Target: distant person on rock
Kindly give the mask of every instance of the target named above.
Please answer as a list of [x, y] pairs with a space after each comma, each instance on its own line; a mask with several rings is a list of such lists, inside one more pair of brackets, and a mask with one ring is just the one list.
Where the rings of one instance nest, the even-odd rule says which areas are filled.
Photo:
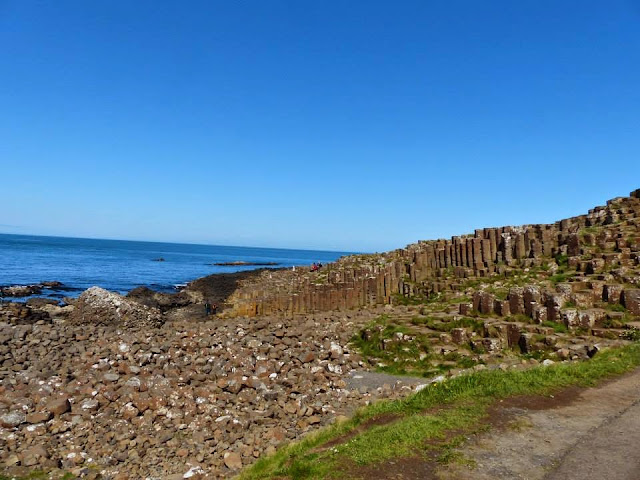
[[205, 309], [205, 312], [206, 316], [210, 316], [212, 310], [211, 305], [207, 300], [204, 305]]
[[217, 309], [218, 307], [216, 303], [215, 302], [212, 306], [212, 314], [215, 315], [217, 314]]

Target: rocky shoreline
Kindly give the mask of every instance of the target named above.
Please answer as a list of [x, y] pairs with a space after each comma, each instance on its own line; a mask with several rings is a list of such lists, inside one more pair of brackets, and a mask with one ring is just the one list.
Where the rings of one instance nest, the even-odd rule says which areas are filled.
[[[60, 307], [49, 303], [38, 306], [7, 302], [0, 307], [0, 457], [6, 473], [19, 474], [35, 469], [66, 471], [82, 477], [123, 479], [146, 478], [223, 478], [283, 443], [330, 422], [375, 398], [400, 396], [412, 391], [405, 383], [389, 384], [372, 390], [366, 387], [347, 388], [347, 373], [364, 367], [360, 359], [347, 345], [352, 332], [370, 320], [371, 312], [303, 317], [285, 322], [277, 318], [244, 319], [196, 318], [190, 314], [196, 303], [179, 304], [206, 299], [209, 286], [237, 282], [238, 278], [201, 279], [174, 297], [170, 306], [165, 294], [135, 292], [128, 298], [95, 287], [86, 291], [71, 305]], [[138, 299], [157, 301], [157, 307], [138, 303]]]
[[[450, 241], [423, 242], [388, 254], [346, 257], [313, 273], [302, 269], [264, 269], [208, 276], [195, 280], [176, 293], [160, 293], [142, 286], [123, 296], [93, 286], [65, 304], [38, 298], [0, 304], [0, 474], [23, 475], [35, 469], [113, 480], [137, 479], [226, 478], [283, 444], [353, 412], [358, 407], [379, 398], [396, 398], [416, 390], [422, 380], [369, 373], [376, 368], [392, 373], [412, 373], [436, 380], [486, 368], [527, 368], [533, 365], [589, 359], [604, 348], [614, 348], [640, 338], [640, 190], [628, 197], [615, 199], [583, 216], [546, 225], [477, 230], [475, 236], [455, 237]], [[204, 305], [217, 305], [216, 315], [207, 316]]]
[[[114, 479], [159, 478], [224, 478], [285, 442], [337, 419], [376, 398], [393, 398], [410, 393], [416, 381], [389, 378], [373, 383], [354, 380], [351, 371], [365, 371], [365, 365], [348, 344], [352, 333], [371, 320], [372, 311], [300, 317], [292, 321], [267, 317], [258, 319], [224, 318], [227, 298], [243, 283], [265, 273], [261, 270], [213, 275], [195, 280], [175, 294], [161, 293], [142, 286], [123, 296], [94, 287], [62, 304], [52, 299], [30, 298], [25, 302], [0, 303], [0, 458], [5, 474], [25, 474], [34, 469], [72, 473], [80, 477]], [[222, 315], [206, 317], [203, 303], [218, 303]], [[7, 292], [34, 294], [37, 289], [15, 287]]]
[[[35, 469], [73, 474], [80, 478], [127, 479], [147, 478], [168, 479], [229, 477], [282, 444], [351, 414], [355, 409], [376, 400], [403, 397], [430, 380], [368, 373], [372, 360], [361, 357], [350, 343], [356, 331], [364, 338], [376, 333], [375, 318], [418, 318], [424, 314], [424, 307], [390, 305], [357, 311], [308, 314], [291, 318], [204, 316], [203, 301], [224, 301], [242, 281], [249, 281], [261, 272], [209, 276], [194, 281], [178, 294], [157, 293], [145, 288], [135, 290], [125, 297], [93, 286], [65, 307], [50, 301], [0, 304], [0, 460], [5, 474], [23, 475]], [[475, 368], [526, 368], [539, 362], [508, 355], [474, 354]], [[415, 336], [394, 334], [392, 338], [379, 340], [384, 349], [411, 348]], [[442, 352], [448, 355], [458, 347], [460, 332], [452, 331]], [[461, 368], [448, 370], [449, 376], [466, 372]]]

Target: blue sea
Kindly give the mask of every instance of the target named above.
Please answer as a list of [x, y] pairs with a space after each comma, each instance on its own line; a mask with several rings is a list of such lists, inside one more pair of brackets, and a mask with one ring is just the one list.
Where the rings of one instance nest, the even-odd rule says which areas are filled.
[[[55, 237], [0, 234], [0, 286], [37, 284], [46, 281], [61, 281], [65, 287], [61, 289], [43, 291], [43, 296], [56, 297], [75, 296], [91, 286], [98, 286], [123, 294], [139, 286], [147, 286], [157, 291], [172, 292], [177, 287], [197, 278], [216, 273], [227, 273], [262, 268], [254, 266], [215, 266], [211, 264], [225, 262], [271, 262], [278, 263], [274, 268], [309, 265], [315, 262], [328, 263], [350, 253], [341, 252], [185, 244]], [[165, 261], [153, 261], [160, 258]]]

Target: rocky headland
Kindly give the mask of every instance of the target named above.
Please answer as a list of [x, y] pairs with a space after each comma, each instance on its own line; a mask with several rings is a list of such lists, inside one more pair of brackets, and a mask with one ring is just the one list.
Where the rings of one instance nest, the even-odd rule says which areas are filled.
[[[155, 478], [224, 478], [282, 444], [329, 423], [378, 398], [392, 398], [409, 394], [418, 382], [396, 374], [411, 374], [429, 381], [484, 368], [528, 368], [539, 363], [580, 360], [640, 338], [640, 194], [638, 190], [577, 217], [546, 225], [488, 228], [448, 240], [424, 241], [384, 254], [349, 256], [313, 272], [306, 268], [254, 271], [210, 276], [194, 281], [176, 294], [157, 293], [141, 286], [124, 297], [95, 287], [63, 306], [49, 300], [0, 304], [0, 460], [5, 474], [22, 474], [34, 470], [69, 472], [78, 477], [120, 479]], [[217, 315], [206, 316], [204, 303], [217, 304]], [[374, 377], [370, 370], [379, 370], [395, 376]]]

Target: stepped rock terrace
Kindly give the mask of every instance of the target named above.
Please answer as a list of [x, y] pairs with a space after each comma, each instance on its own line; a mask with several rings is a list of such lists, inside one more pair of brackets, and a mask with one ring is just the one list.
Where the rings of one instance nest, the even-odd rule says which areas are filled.
[[[472, 235], [455, 236], [448, 240], [422, 241], [388, 253], [344, 257], [316, 272], [309, 272], [299, 269], [292, 271], [264, 272], [260, 277], [244, 284], [228, 299], [230, 309], [226, 314], [239, 316], [274, 315], [289, 316], [306, 313], [349, 309], [397, 302], [398, 297], [425, 297], [442, 292], [458, 290], [468, 279], [504, 276], [522, 268], [541, 268], [559, 258], [565, 259], [570, 267], [590, 275], [611, 271], [623, 283], [627, 283], [624, 270], [638, 265], [640, 245], [639, 220], [640, 206], [640, 189], [625, 197], [615, 198], [583, 215], [548, 224], [527, 225], [477, 229]], [[630, 292], [627, 297], [636, 295]]]

